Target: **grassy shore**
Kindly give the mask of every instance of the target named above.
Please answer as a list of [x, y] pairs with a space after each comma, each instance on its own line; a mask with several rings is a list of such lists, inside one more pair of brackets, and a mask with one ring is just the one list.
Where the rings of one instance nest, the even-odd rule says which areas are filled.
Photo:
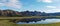
[[8, 21], [10, 20], [0, 20], [0, 26], [60, 26], [60, 22], [51, 24], [18, 24], [10, 22]]
[[0, 17], [0, 19], [19, 19], [30, 18], [43, 18], [54, 17], [60, 18], [60, 16], [30, 16], [28, 17]]

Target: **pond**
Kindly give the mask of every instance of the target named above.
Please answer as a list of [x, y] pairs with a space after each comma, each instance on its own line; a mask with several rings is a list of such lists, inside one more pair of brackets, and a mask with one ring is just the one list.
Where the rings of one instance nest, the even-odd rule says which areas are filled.
[[19, 22], [16, 24], [46, 24], [55, 23], [60, 22], [60, 19], [45, 19], [47, 20], [43, 20], [35, 22], [23, 23], [25, 22]]

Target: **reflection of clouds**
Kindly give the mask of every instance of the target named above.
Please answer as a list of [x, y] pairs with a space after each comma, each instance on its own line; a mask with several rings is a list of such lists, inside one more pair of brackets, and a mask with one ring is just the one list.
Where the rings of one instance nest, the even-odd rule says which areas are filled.
[[16, 24], [44, 24], [53, 23], [60, 22], [60, 19], [46, 19], [45, 21], [41, 20], [43, 21], [34, 22], [24, 23], [20, 22]]
[[21, 8], [21, 4], [22, 5], [18, 0], [1, 0], [0, 5], [1, 7], [1, 5], [10, 7], [17, 8]]
[[46, 22], [53, 23], [60, 22], [60, 19], [47, 19]]

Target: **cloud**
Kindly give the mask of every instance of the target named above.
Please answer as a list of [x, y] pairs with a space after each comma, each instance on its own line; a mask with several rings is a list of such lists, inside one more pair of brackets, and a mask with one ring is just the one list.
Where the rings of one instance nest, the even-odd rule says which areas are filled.
[[60, 0], [37, 0], [37, 2], [41, 2], [48, 3], [59, 3], [60, 1]]
[[0, 0], [0, 7], [3, 6], [11, 7], [14, 8], [18, 8], [18, 9], [22, 7], [22, 3], [20, 1], [16, 0]]
[[44, 11], [47, 13], [49, 13], [60, 12], [60, 9], [49, 9]]
[[52, 3], [52, 0], [37, 0], [37, 2], [41, 2], [48, 3]]
[[44, 0], [41, 2], [52, 3], [52, 0]]
[[55, 6], [47, 6], [47, 8], [58, 8]]
[[58, 6], [46, 6], [47, 9], [44, 11], [48, 13], [60, 12], [60, 7]]

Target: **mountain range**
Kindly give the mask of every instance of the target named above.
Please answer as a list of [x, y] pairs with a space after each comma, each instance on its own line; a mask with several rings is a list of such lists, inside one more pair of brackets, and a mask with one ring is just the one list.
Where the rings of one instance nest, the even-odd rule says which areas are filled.
[[0, 16], [4, 16], [11, 17], [17, 17], [28, 16], [60, 16], [60, 12], [54, 13], [48, 13], [35, 11], [21, 11], [21, 12], [10, 10], [0, 10]]

